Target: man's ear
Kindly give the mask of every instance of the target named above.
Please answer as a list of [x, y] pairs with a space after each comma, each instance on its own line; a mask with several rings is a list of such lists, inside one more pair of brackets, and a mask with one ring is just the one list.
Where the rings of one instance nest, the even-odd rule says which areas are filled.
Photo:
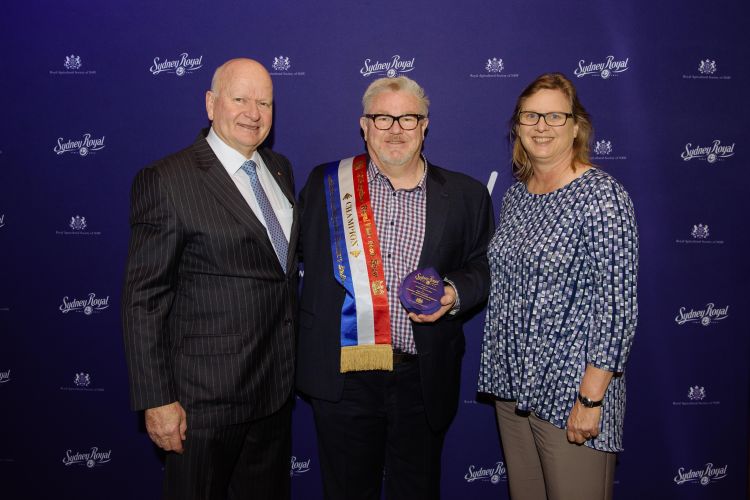
[[209, 120], [213, 121], [214, 101], [216, 97], [214, 93], [211, 90], [207, 91], [205, 96], [206, 102], [206, 109]]
[[360, 126], [362, 133], [363, 137], [366, 142], [367, 132], [367, 127], [369, 126], [368, 119], [368, 118], [364, 117], [360, 117]]

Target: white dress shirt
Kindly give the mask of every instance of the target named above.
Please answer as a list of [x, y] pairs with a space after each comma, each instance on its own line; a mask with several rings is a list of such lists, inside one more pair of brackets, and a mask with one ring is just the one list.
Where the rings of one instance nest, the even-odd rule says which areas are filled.
[[211, 128], [206, 139], [209, 145], [234, 182], [241, 194], [256, 216], [268, 231], [266, 222], [256, 198], [248, 176], [241, 168], [245, 161], [249, 159], [254, 161], [257, 166], [257, 172], [258, 178], [275, 213], [286, 237], [289, 242], [293, 216], [293, 207], [274, 178], [273, 173], [269, 171], [262, 158], [256, 150], [250, 158], [246, 157], [225, 143]]

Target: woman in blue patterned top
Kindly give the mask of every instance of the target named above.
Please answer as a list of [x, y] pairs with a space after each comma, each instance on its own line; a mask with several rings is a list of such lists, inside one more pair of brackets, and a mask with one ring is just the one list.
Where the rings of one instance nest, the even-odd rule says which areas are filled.
[[592, 129], [590, 118], [578, 99], [574, 86], [563, 74], [553, 73], [539, 76], [519, 95], [511, 122], [515, 182], [504, 196], [498, 227], [488, 249], [493, 284], [488, 305], [479, 378], [479, 391], [496, 396], [496, 409], [512, 499], [611, 499], [616, 451], [622, 451], [622, 433], [625, 404], [625, 366], [633, 338], [637, 316], [636, 291], [638, 240], [633, 210], [628, 194], [616, 180], [591, 164], [588, 155]]

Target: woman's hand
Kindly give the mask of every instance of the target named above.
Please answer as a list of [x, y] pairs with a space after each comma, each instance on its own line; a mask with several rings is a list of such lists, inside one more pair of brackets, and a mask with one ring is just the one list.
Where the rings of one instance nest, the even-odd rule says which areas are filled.
[[[598, 436], [602, 410], [601, 406], [592, 408], [584, 407], [577, 398], [567, 421], [566, 427], [568, 440], [573, 443], [582, 444], [587, 440], [592, 439]], [[579, 393], [595, 401], [602, 400], [614, 373], [599, 369], [588, 363], [580, 384]]]
[[566, 427], [568, 441], [578, 444], [582, 444], [587, 440], [595, 438], [599, 433], [599, 427], [601, 416], [601, 407], [589, 408], [585, 407], [578, 401], [576, 401], [570, 413]]

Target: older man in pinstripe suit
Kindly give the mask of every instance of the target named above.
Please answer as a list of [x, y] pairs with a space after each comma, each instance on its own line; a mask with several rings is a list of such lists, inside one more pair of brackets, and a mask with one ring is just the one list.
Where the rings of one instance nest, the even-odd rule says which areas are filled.
[[123, 324], [133, 410], [145, 410], [146, 429], [156, 445], [167, 451], [164, 497], [173, 499], [288, 498], [289, 492], [290, 423], [293, 380], [297, 277], [295, 254], [298, 226], [291, 166], [286, 158], [261, 146], [272, 126], [273, 89], [270, 76], [258, 62], [248, 59], [234, 59], [218, 67], [206, 97], [206, 109], [213, 126], [190, 146], [140, 171], [134, 180], [131, 197], [131, 235], [122, 306]]

